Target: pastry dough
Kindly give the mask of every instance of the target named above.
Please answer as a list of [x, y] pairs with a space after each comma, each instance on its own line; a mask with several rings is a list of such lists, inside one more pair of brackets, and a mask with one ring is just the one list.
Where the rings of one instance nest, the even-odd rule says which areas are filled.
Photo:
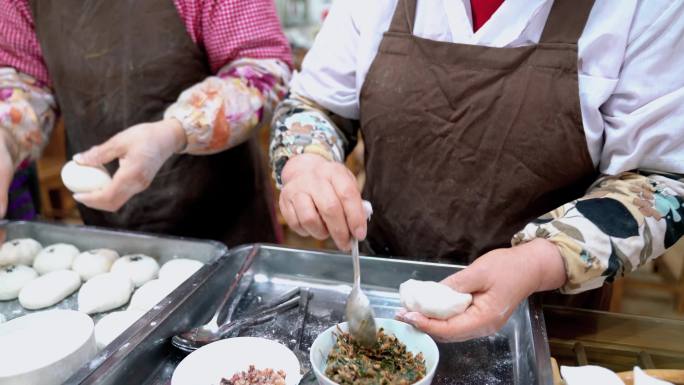
[[133, 284], [126, 274], [112, 272], [96, 276], [84, 283], [78, 294], [78, 303], [79, 311], [90, 314], [108, 311], [125, 305], [129, 300], [134, 288]]
[[116, 251], [108, 249], [96, 249], [83, 252], [78, 255], [73, 262], [72, 269], [78, 273], [83, 281], [87, 281], [97, 275], [109, 272], [114, 261], [120, 257]]
[[144, 315], [144, 312], [128, 310], [115, 312], [105, 315], [95, 326], [95, 338], [98, 349], [102, 349], [108, 345], [121, 334], [140, 318]]
[[178, 286], [172, 281], [157, 279], [148, 282], [138, 289], [133, 295], [129, 305], [128, 310], [132, 310], [147, 311], [151, 309], [175, 289]]
[[79, 253], [79, 250], [74, 246], [69, 244], [59, 243], [48, 246], [37, 255], [33, 264], [33, 268], [41, 275], [54, 271], [71, 269], [74, 260]]
[[22, 265], [10, 265], [0, 268], [0, 300], [15, 300], [23, 287], [31, 281], [39, 277], [35, 270], [30, 267]]
[[102, 189], [111, 183], [112, 179], [108, 172], [102, 167], [83, 166], [73, 161], [68, 161], [61, 170], [61, 177], [64, 184], [69, 190], [75, 193], [86, 193]]
[[190, 259], [178, 258], [180, 259], [174, 259], [164, 264], [159, 271], [159, 279], [171, 281], [175, 282], [179, 284], [185, 281], [205, 265], [201, 262]]
[[34, 239], [26, 238], [18, 239], [5, 242], [0, 249], [0, 266], [5, 265], [24, 265], [31, 266], [33, 263], [35, 258], [42, 249], [42, 245]]
[[69, 270], [61, 270], [48, 273], [33, 280], [26, 284], [20, 292], [18, 297], [21, 305], [25, 308], [30, 310], [39, 309], [55, 305], [70, 295], [78, 289], [81, 283], [80, 277], [76, 272]]
[[112, 265], [111, 272], [120, 272], [125, 274], [129, 277], [136, 287], [139, 287], [151, 280], [157, 278], [159, 270], [159, 264], [154, 258], [140, 254], [136, 254], [132, 255], [126, 255], [116, 260]]
[[450, 318], [465, 311], [472, 301], [472, 295], [458, 292], [443, 284], [431, 281], [420, 281], [411, 279], [405, 282], [400, 285], [400, 298], [403, 307], [410, 311], [418, 312], [430, 318], [445, 320]]

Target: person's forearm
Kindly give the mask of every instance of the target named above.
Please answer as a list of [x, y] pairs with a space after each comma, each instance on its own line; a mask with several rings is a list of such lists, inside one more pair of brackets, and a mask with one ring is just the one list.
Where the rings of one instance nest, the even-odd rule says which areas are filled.
[[217, 75], [213, 76], [183, 92], [176, 103], [169, 107], [164, 115], [165, 119], [175, 118], [180, 122], [186, 134], [186, 146], [183, 152], [198, 155], [216, 153], [233, 147], [244, 142], [263, 124], [269, 121], [274, 107], [285, 95], [290, 75], [289, 67], [283, 62], [273, 59], [240, 59], [221, 69]]
[[49, 88], [40, 84], [33, 78], [27, 75], [19, 73], [12, 68], [0, 67], [0, 128], [3, 132], [5, 145], [10, 153], [15, 167], [19, 167], [24, 163], [37, 159], [48, 140], [51, 131], [54, 125], [56, 116], [56, 106], [54, 98]]
[[562, 291], [568, 293], [576, 293], [601, 286], [606, 281], [612, 281], [615, 276], [628, 272], [661, 255], [684, 235], [684, 181], [656, 175], [645, 176], [634, 173], [624, 173], [614, 177], [604, 177], [594, 184], [586, 196], [564, 205], [529, 224], [513, 238], [513, 244], [517, 245], [539, 238], [545, 239], [554, 244], [562, 257], [567, 276]]

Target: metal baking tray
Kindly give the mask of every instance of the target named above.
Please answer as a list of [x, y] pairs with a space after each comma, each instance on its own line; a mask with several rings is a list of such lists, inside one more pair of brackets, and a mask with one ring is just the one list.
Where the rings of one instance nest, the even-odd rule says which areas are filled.
[[[260, 249], [247, 272], [237, 284], [233, 282], [253, 245], [248, 245], [232, 249], [228, 255], [217, 262], [213, 271], [203, 274], [201, 283], [175, 293], [172, 306], [155, 320], [156, 326], [142, 329], [130, 339], [131, 344], [122, 347], [97, 368], [86, 375], [72, 378], [67, 384], [121, 385], [125, 384], [168, 385], [175, 368], [186, 355], [173, 347], [169, 338], [192, 325], [200, 325], [208, 321], [216, 310], [218, 302], [230, 285], [234, 288], [227, 319], [235, 319], [285, 292], [297, 287], [309, 288], [313, 295], [306, 310], [294, 309], [264, 324], [240, 330], [238, 335], [267, 337], [278, 341], [292, 349], [298, 356], [304, 370], [311, 368], [308, 359], [309, 347], [318, 334], [330, 326], [343, 321], [345, 300], [351, 288], [352, 274], [351, 258], [343, 253], [301, 250], [261, 244]], [[543, 317], [538, 303], [526, 301], [519, 306], [503, 329], [496, 335], [460, 343], [440, 344], [440, 363], [433, 384], [440, 385], [452, 384], [517, 384], [521, 385], [552, 384], [550, 360]], [[439, 280], [461, 268], [457, 266], [367, 257], [361, 257], [364, 286], [377, 316], [392, 318], [399, 307], [398, 285], [407, 279]]]
[[[228, 253], [227, 247], [217, 242], [168, 237], [148, 234], [111, 230], [85, 226], [54, 224], [42, 222], [2, 221], [0, 225], [0, 242], [21, 238], [34, 238], [44, 246], [60, 242], [73, 244], [81, 251], [98, 248], [109, 248], [117, 251], [120, 255], [142, 253], [156, 258], [160, 265], [176, 257], [194, 259], [207, 264], [203, 268], [175, 290], [182, 291], [183, 287], [197, 284], [197, 278], [211, 270], [211, 265]], [[86, 366], [86, 370], [91, 370], [122, 346], [126, 345], [129, 338], [141, 329], [148, 327], [160, 313], [164, 313], [175, 295], [174, 292], [147, 313], [116, 340], [100, 352], [96, 358]], [[12, 301], [0, 301], [0, 313], [10, 320], [34, 312], [23, 308], [16, 299]], [[77, 309], [77, 292], [50, 308], [35, 310], [42, 311], [52, 309]], [[100, 313], [91, 316], [96, 322], [107, 313]]]

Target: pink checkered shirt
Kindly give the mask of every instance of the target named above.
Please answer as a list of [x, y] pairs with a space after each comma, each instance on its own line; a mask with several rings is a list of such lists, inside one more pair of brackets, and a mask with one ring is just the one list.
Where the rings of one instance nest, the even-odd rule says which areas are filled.
[[[288, 42], [282, 33], [273, 0], [173, 0], [191, 38], [205, 49], [211, 67], [214, 72], [234, 60], [241, 58], [268, 59], [279, 59], [290, 64], [290, 52]], [[41, 49], [36, 36], [31, 11], [27, 0], [0, 0], [0, 67], [12, 67], [50, 85], [50, 77], [42, 57]]]

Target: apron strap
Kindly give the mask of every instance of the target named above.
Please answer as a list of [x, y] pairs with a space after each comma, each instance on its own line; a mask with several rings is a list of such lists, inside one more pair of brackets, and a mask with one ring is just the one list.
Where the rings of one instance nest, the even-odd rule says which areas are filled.
[[398, 2], [389, 28], [389, 32], [403, 33], [412, 35], [413, 33], [415, 18], [416, 14], [417, 0], [398, 0]]
[[539, 43], [553, 43], [576, 44], [582, 34], [595, 0], [554, 0], [554, 2]]

